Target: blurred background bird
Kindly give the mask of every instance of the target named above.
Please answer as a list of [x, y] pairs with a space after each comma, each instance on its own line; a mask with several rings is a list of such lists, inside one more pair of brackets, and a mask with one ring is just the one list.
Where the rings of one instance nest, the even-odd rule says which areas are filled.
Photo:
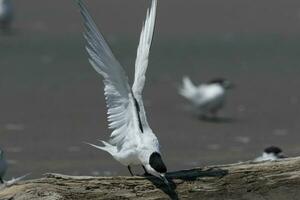
[[282, 149], [276, 146], [272, 146], [265, 148], [265, 149], [262, 155], [256, 158], [254, 161], [258, 162], [263, 161], [272, 161], [280, 159], [287, 158], [282, 152]]
[[30, 173], [26, 174], [22, 176], [20, 176], [16, 178], [11, 178], [10, 180], [6, 181], [4, 181], [4, 177], [6, 173], [7, 169], [7, 162], [5, 157], [4, 152], [1, 148], [0, 151], [0, 181], [1, 187], [0, 185], [0, 190], [6, 187], [7, 187], [11, 186], [30, 175]]
[[227, 90], [232, 88], [233, 84], [226, 79], [220, 78], [213, 79], [207, 83], [203, 83], [198, 86], [194, 85], [188, 76], [183, 77], [183, 82], [181, 87], [179, 90], [179, 94], [188, 100], [192, 103], [196, 110], [197, 115], [202, 118], [209, 119], [217, 119], [219, 110], [222, 109], [225, 103], [225, 99]]
[[13, 8], [12, 1], [10, 0], [0, 0], [0, 27], [3, 32], [9, 32], [11, 30], [11, 26], [13, 19]]
[[0, 183], [3, 184], [4, 184], [3, 178], [7, 170], [7, 164], [6, 160], [4, 156], [4, 153], [2, 149], [0, 149]]

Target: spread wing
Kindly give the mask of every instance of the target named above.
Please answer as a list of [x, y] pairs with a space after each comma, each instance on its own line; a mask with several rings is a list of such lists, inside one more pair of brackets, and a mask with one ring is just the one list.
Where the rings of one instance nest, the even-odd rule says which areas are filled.
[[147, 15], [144, 26], [141, 33], [139, 45], [137, 51], [137, 56], [135, 64], [135, 77], [132, 89], [135, 98], [139, 106], [139, 114], [141, 123], [144, 128], [149, 128], [149, 126], [147, 121], [144, 107], [142, 97], [142, 92], [144, 87], [145, 81], [145, 74], [147, 69], [148, 63], [149, 53], [152, 41], [154, 31], [156, 14], [157, 2], [157, 0], [153, 0], [152, 3], [151, 9], [147, 11]]
[[77, 0], [84, 22], [85, 28], [85, 38], [87, 42], [87, 46], [86, 48], [89, 55], [89, 60], [94, 69], [103, 76], [105, 88], [104, 89], [108, 111], [109, 128], [114, 130], [112, 131], [110, 143], [120, 149], [126, 141], [131, 143], [139, 139], [139, 126], [135, 102], [132, 96], [132, 93], [128, 83], [128, 79], [121, 65], [116, 59], [110, 49], [103, 36], [101, 35], [87, 9], [81, 0]]

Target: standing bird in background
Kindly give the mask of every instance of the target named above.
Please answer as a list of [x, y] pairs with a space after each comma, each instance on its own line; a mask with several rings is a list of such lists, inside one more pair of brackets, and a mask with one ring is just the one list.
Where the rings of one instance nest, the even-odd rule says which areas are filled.
[[225, 103], [226, 91], [234, 86], [228, 81], [224, 79], [220, 78], [214, 79], [206, 83], [200, 84], [199, 86], [195, 86], [192, 82], [189, 77], [185, 76], [183, 79], [183, 84], [179, 90], [179, 94], [191, 102], [195, 108], [198, 115], [202, 118], [216, 119], [218, 115], [219, 110], [223, 107]]
[[6, 159], [5, 159], [3, 150], [0, 149], [0, 183], [3, 184], [4, 184], [4, 182], [3, 178], [7, 170], [7, 164]]
[[274, 146], [272, 146], [265, 148], [265, 149], [263, 153], [260, 157], [258, 157], [254, 160], [255, 162], [266, 161], [272, 161], [280, 159], [287, 158], [286, 156], [282, 154], [282, 150], [278, 147]]
[[5, 32], [10, 31], [11, 25], [13, 18], [13, 8], [11, 0], [0, 0], [0, 26], [1, 30]]
[[109, 128], [114, 130], [111, 134], [109, 142], [101, 141], [104, 146], [99, 146], [91, 144], [92, 146], [105, 151], [112, 155], [118, 161], [127, 167], [132, 176], [131, 165], [140, 165], [144, 168], [145, 172], [160, 178], [167, 184], [169, 183], [165, 177], [167, 170], [160, 153], [158, 140], [148, 124], [142, 98], [142, 93], [145, 82], [145, 75], [148, 64], [148, 59], [154, 30], [157, 4], [157, 0], [153, 0], [150, 11], [148, 10], [145, 23], [141, 33], [139, 45], [137, 51], [137, 56], [135, 64], [135, 73], [134, 82], [132, 88], [129, 85], [128, 78], [119, 62], [115, 58], [104, 38], [97, 28], [87, 9], [81, 0], [77, 0], [84, 21], [85, 29], [85, 38], [88, 44], [87, 50], [90, 57], [89, 61], [93, 67], [104, 79], [106, 102], [108, 110], [108, 114]]

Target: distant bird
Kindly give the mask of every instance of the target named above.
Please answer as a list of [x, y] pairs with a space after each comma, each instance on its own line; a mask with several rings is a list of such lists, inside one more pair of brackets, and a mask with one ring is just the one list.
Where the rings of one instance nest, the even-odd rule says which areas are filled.
[[0, 183], [3, 184], [4, 184], [4, 182], [3, 178], [7, 170], [7, 164], [4, 154], [3, 150], [0, 149]]
[[11, 0], [0, 0], [0, 28], [4, 31], [9, 31], [11, 27], [11, 25], [13, 18], [13, 6]]
[[266, 161], [272, 161], [280, 159], [287, 158], [286, 156], [282, 154], [282, 150], [278, 147], [274, 146], [272, 146], [265, 148], [265, 149], [263, 153], [260, 157], [258, 157], [254, 160], [255, 162]]
[[222, 78], [217, 78], [205, 83], [200, 84], [199, 86], [195, 86], [192, 82], [188, 76], [184, 76], [182, 85], [179, 89], [179, 94], [191, 102], [195, 108], [197, 113], [200, 117], [207, 118], [217, 118], [218, 113], [220, 109], [222, 109], [225, 103], [226, 91], [234, 86], [232, 83]]
[[145, 23], [141, 33], [139, 45], [137, 51], [137, 56], [135, 64], [135, 74], [133, 86], [130, 88], [127, 77], [122, 67], [114, 56], [104, 38], [98, 30], [87, 9], [81, 0], [77, 0], [84, 21], [85, 29], [85, 39], [88, 41], [87, 50], [90, 57], [89, 61], [95, 70], [102, 75], [104, 79], [106, 102], [108, 110], [109, 129], [114, 129], [109, 142], [101, 141], [104, 146], [99, 146], [92, 144], [92, 146], [105, 151], [112, 155], [118, 161], [127, 167], [132, 176], [131, 165], [140, 165], [144, 168], [145, 172], [160, 178], [167, 184], [169, 183], [165, 177], [167, 169], [164, 163], [160, 152], [158, 139], [152, 131], [147, 121], [142, 98], [142, 93], [145, 82], [145, 75], [148, 64], [148, 58], [154, 30], [157, 4], [157, 0], [153, 0], [150, 11], [148, 10]]

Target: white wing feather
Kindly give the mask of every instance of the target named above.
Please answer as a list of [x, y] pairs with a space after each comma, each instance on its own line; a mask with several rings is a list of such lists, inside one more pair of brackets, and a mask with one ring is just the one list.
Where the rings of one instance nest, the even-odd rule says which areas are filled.
[[104, 79], [106, 102], [108, 110], [109, 129], [113, 129], [111, 136], [110, 144], [121, 148], [123, 144], [127, 141], [133, 142], [139, 139], [138, 131], [138, 122], [136, 110], [134, 106], [134, 102], [130, 88], [128, 83], [128, 79], [121, 65], [116, 59], [110, 49], [103, 36], [101, 35], [87, 9], [81, 0], [77, 0], [79, 7], [84, 20], [85, 30], [85, 38], [88, 44], [86, 48], [90, 57], [89, 61], [95, 70], [104, 77]]
[[182, 85], [179, 89], [179, 94], [186, 98], [191, 100], [192, 99], [196, 98], [198, 92], [198, 88], [194, 85], [190, 78], [186, 76], [184, 76], [182, 81]]
[[149, 126], [147, 122], [145, 111], [142, 98], [142, 92], [144, 87], [145, 81], [145, 75], [148, 65], [149, 54], [153, 37], [154, 30], [155, 24], [156, 12], [157, 4], [157, 0], [153, 0], [152, 3], [151, 9], [147, 11], [147, 15], [144, 26], [141, 33], [139, 45], [137, 51], [137, 56], [135, 64], [135, 77], [132, 89], [134, 96], [136, 99], [140, 107], [140, 112], [139, 114], [141, 118], [141, 122], [144, 128], [149, 128]]

